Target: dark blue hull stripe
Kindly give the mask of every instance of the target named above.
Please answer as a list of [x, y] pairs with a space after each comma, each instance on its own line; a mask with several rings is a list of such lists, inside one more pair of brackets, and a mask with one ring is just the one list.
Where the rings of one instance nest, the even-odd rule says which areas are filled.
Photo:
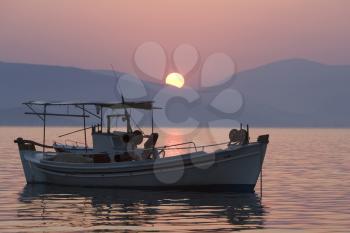
[[[178, 186], [174, 185], [164, 186], [105, 186], [83, 185], [79, 185], [79, 187], [102, 188], [116, 188], [122, 189], [145, 190], [167, 190], [190, 191], [213, 192], [233, 192], [246, 193], [250, 193], [254, 192], [255, 184], [214, 184], [212, 185], [204, 185]], [[54, 185], [65, 186], [74, 186], [76, 185], [62, 184], [56, 184]], [[50, 184], [52, 183], [48, 183], [46, 184]]]

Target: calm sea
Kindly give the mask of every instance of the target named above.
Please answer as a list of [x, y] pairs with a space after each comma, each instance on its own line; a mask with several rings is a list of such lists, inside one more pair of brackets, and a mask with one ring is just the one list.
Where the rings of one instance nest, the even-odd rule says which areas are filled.
[[[99, 189], [42, 185], [26, 185], [16, 145], [12, 141], [19, 136], [41, 141], [42, 128], [38, 127], [0, 127], [0, 232], [113, 232], [117, 231], [130, 232], [146, 232], [150, 231], [171, 232], [209, 232], [214, 231], [279, 232], [349, 232], [350, 226], [350, 129], [251, 129], [251, 139], [260, 134], [270, 133], [270, 142], [263, 170], [263, 195], [261, 199], [259, 184], [256, 189], [256, 193], [246, 194], [161, 191], [144, 191], [120, 189]], [[213, 143], [227, 140], [228, 129], [198, 130], [188, 136], [181, 136], [181, 129], [167, 129], [161, 136], [159, 144], [183, 142], [198, 137], [197, 144]], [[51, 143], [59, 134], [72, 130], [72, 128], [49, 128], [47, 142]], [[75, 140], [83, 141], [82, 134], [72, 135]]]

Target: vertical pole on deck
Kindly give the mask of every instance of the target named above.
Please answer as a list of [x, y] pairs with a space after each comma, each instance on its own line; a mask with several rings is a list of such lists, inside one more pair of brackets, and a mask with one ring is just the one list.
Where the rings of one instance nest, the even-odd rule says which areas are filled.
[[249, 138], [250, 140], [249, 133], [249, 124], [247, 124], [247, 136], [248, 142], [249, 144]]
[[151, 111], [151, 131], [152, 135], [154, 131], [154, 125], [153, 112], [153, 108]]
[[260, 170], [261, 168], [260, 175], [260, 197], [261, 195], [260, 199], [262, 202], [263, 190], [263, 167], [262, 156], [260, 159]]
[[43, 122], [44, 126], [43, 124], [43, 153], [45, 152], [45, 148], [46, 134], [46, 109], [47, 105], [45, 103], [44, 105], [44, 109]]
[[84, 104], [82, 110], [83, 108], [83, 121], [84, 127], [83, 125], [84, 129], [84, 136], [85, 146], [85, 150], [87, 153], [87, 140], [86, 129], [86, 125], [85, 110], [85, 106]]
[[151, 121], [151, 126], [152, 140], [152, 146], [153, 144], [152, 148], [152, 152], [153, 156], [155, 152], [154, 153], [155, 149], [154, 138], [153, 132], [154, 134], [154, 125], [153, 112], [153, 108], [151, 111], [151, 116], [152, 114], [151, 118], [152, 116]]
[[242, 131], [243, 127], [243, 125], [244, 124], [240, 123], [240, 138], [243, 139], [241, 142], [241, 144], [244, 144], [243, 133]]
[[101, 126], [100, 124], [101, 129], [101, 133], [102, 133], [103, 125], [103, 116], [102, 111], [103, 113], [103, 108], [101, 105], [100, 110], [100, 122]]

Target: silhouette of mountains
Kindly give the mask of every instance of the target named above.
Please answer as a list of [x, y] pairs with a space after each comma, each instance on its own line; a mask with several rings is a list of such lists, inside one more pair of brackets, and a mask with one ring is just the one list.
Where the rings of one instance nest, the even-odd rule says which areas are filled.
[[[235, 119], [253, 126], [282, 127], [350, 127], [350, 110], [348, 102], [350, 98], [350, 66], [326, 65], [302, 59], [290, 59], [276, 62], [238, 73], [226, 84], [219, 86], [198, 90], [200, 99], [192, 104], [168, 104], [167, 114], [172, 121], [180, 121], [190, 116], [201, 122], [205, 122], [222, 119]], [[119, 95], [116, 91], [117, 78], [108, 71], [98, 71], [67, 67], [0, 62], [0, 125], [38, 125], [42, 123], [34, 117], [24, 116], [25, 108], [20, 104], [26, 101], [39, 99], [52, 101], [69, 100], [86, 100], [107, 101], [120, 100]], [[238, 90], [243, 96], [244, 104], [240, 111], [234, 114], [223, 113], [208, 106], [215, 96], [228, 87]], [[151, 98], [165, 86], [150, 82], [144, 82], [144, 87]], [[50, 123], [60, 125], [65, 124], [69, 125], [82, 124], [78, 119], [53, 119]], [[169, 90], [169, 95], [175, 95], [179, 91], [175, 88]], [[117, 77], [120, 77], [121, 73], [117, 73]]]
[[281, 61], [256, 68], [256, 69], [243, 72], [238, 75], [234, 85], [238, 89], [244, 94], [245, 100], [245, 104], [244, 111], [241, 118], [248, 122], [253, 122], [258, 125], [291, 126], [316, 127], [335, 127], [350, 126], [350, 110], [349, 106], [350, 94], [350, 66], [326, 65], [302, 59], [294, 59]]

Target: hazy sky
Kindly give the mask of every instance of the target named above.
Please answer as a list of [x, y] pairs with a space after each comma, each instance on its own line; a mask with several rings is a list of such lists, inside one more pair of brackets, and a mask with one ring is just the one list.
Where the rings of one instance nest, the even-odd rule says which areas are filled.
[[0, 0], [0, 60], [5, 61], [48, 64], [107, 69], [112, 62], [117, 68], [127, 72], [133, 68], [132, 58], [136, 47], [146, 41], [155, 41], [160, 43], [170, 54], [178, 44], [187, 43], [194, 45], [198, 50], [202, 59], [212, 52], [224, 52], [230, 55], [236, 63], [238, 71], [281, 59], [299, 57], [332, 64], [350, 64], [350, 1], [346, 0], [213, 0], [171, 0], [141, 0], [137, 1], [125, 0], [104, 1], [72, 0], [27, 0], [23, 1], [9, 0]]

